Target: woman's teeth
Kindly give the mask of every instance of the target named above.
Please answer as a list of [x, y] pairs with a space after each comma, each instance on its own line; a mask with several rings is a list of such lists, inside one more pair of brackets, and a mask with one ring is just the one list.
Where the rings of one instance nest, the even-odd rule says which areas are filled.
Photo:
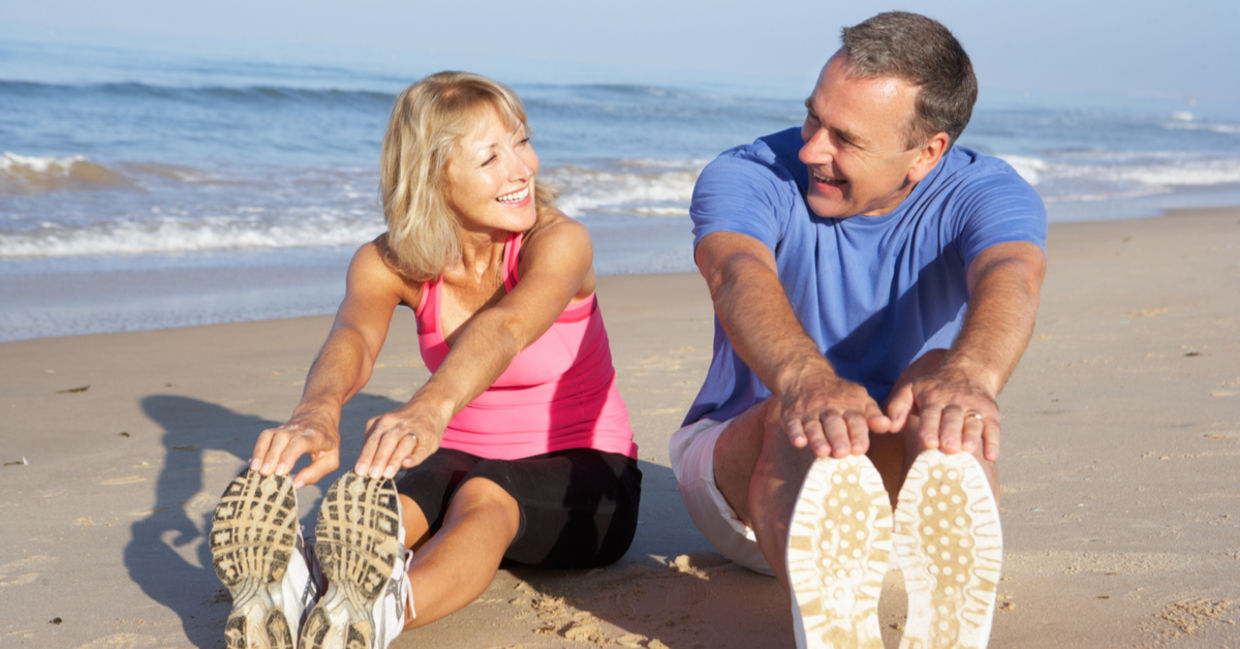
[[513, 193], [500, 196], [497, 198], [500, 202], [515, 203], [525, 200], [529, 194], [529, 185]]

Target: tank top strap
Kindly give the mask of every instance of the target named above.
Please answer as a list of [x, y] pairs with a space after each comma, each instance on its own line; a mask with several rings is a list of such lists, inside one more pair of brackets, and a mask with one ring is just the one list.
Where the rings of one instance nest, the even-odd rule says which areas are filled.
[[439, 323], [440, 291], [440, 280], [437, 278], [424, 283], [421, 297], [415, 310], [415, 317], [419, 334], [429, 334], [437, 331]]
[[524, 232], [514, 232], [509, 234], [505, 244], [502, 263], [503, 267], [503, 280], [506, 291], [511, 291], [519, 281], [518, 272], [520, 250], [523, 242]]
[[[425, 282], [420, 300], [414, 311], [419, 333], [433, 333], [437, 331], [440, 321], [439, 316], [441, 300], [441, 279], [438, 278]], [[518, 278], [519, 255], [523, 239], [523, 233], [509, 233], [506, 240], [501, 262], [503, 279], [506, 291], [510, 291], [517, 284]]]

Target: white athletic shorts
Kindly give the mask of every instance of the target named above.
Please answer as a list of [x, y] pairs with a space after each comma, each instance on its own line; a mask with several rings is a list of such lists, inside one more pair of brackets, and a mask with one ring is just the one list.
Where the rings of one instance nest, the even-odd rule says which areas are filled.
[[677, 430], [672, 436], [669, 447], [671, 464], [689, 515], [705, 538], [722, 554], [737, 564], [761, 574], [774, 575], [773, 571], [758, 546], [752, 529], [740, 521], [715, 483], [713, 464], [714, 449], [719, 436], [729, 423], [703, 419]]

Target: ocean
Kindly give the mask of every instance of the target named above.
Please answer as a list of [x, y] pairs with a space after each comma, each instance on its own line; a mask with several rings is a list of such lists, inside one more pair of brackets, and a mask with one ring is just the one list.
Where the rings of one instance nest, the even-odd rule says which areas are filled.
[[[344, 270], [353, 249], [384, 230], [378, 199], [378, 151], [393, 100], [402, 87], [433, 70], [327, 66], [8, 41], [0, 43], [0, 341], [331, 313], [343, 293]], [[595, 241], [597, 270], [604, 274], [692, 272], [687, 208], [696, 174], [717, 152], [799, 122], [816, 70], [809, 69], [804, 88], [770, 88], [759, 83], [672, 85], [511, 83], [526, 104], [543, 180], [560, 190], [560, 208], [589, 227]], [[988, 93], [984, 78], [982, 98], [960, 143], [1007, 160], [1043, 194], [1052, 221], [1152, 217], [1171, 207], [1240, 205], [1240, 109], [1196, 104], [1191, 98], [1091, 99]]]

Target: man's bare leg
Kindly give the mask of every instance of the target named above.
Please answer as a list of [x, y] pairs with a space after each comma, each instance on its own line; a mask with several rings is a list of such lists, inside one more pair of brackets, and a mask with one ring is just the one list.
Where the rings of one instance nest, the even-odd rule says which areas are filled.
[[785, 433], [775, 423], [774, 412], [779, 404], [773, 399], [767, 399], [736, 417], [721, 434], [714, 451], [715, 480], [718, 487], [738, 518], [753, 529], [762, 553], [783, 585], [788, 586], [785, 558], [789, 524], [801, 485], [814, 457], [810, 450], [793, 448]]
[[789, 593], [798, 648], [829, 648], [880, 649], [882, 645], [877, 613], [882, 580], [887, 568], [891, 544], [892, 514], [881, 480], [867, 459], [858, 455], [817, 460], [811, 450], [794, 448], [772, 415], [779, 405], [771, 399], [750, 409], [731, 422], [715, 444], [715, 481], [739, 518], [753, 529], [758, 545], [771, 568]]

